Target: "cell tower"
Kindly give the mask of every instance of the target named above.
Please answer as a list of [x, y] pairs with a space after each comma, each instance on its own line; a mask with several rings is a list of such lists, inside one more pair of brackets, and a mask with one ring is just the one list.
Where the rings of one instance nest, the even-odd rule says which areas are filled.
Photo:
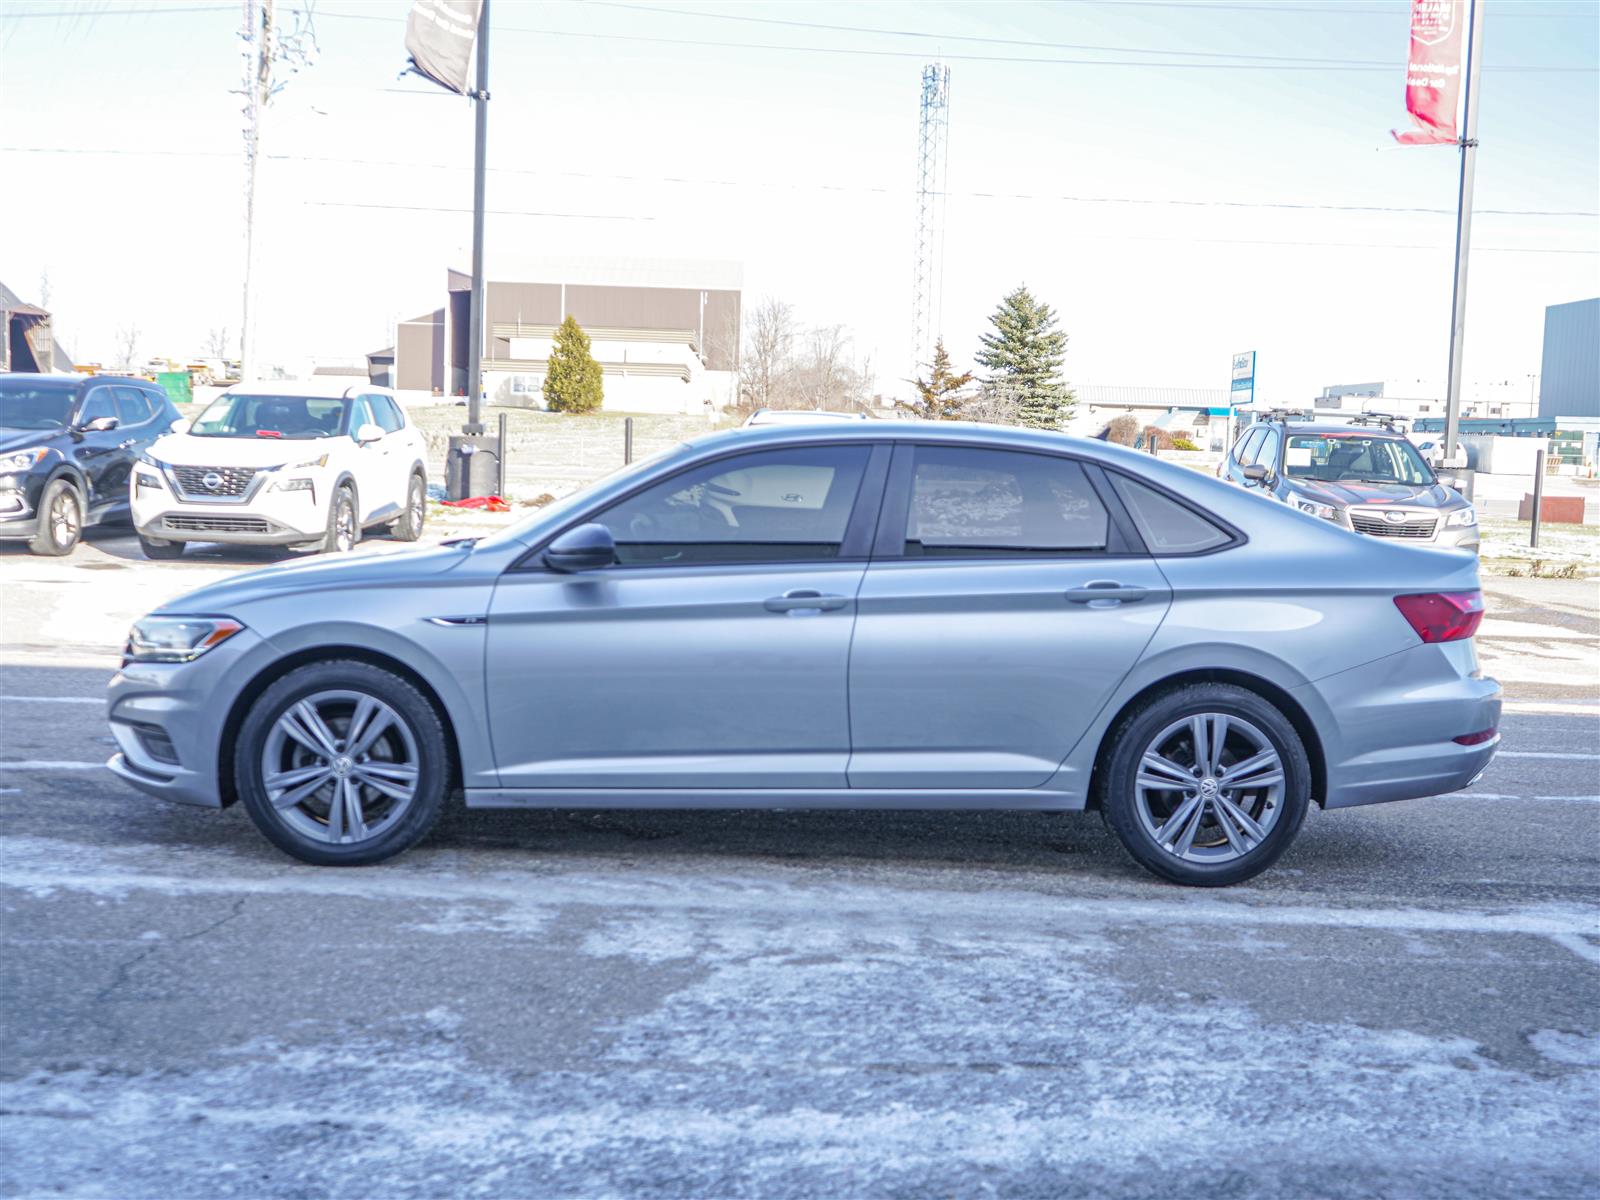
[[923, 68], [921, 82], [917, 215], [912, 316], [912, 377], [916, 377], [932, 357], [935, 339], [939, 335], [943, 258], [942, 251], [947, 165], [950, 68], [942, 63], [930, 63]]

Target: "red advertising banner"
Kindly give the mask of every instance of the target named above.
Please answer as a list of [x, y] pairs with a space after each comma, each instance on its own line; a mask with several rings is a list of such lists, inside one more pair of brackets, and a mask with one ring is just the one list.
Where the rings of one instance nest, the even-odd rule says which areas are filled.
[[1396, 140], [1404, 145], [1454, 144], [1458, 139], [1457, 115], [1462, 85], [1462, 50], [1467, 0], [1412, 0], [1410, 39], [1406, 84], [1406, 108], [1416, 129], [1392, 132]]

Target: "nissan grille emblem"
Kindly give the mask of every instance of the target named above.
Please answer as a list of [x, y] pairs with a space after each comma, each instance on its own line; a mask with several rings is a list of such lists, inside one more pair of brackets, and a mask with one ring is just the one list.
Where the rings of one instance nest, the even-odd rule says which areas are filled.
[[1384, 519], [1391, 524], [1401, 524], [1406, 522], [1408, 518], [1406, 513], [1399, 511], [1388, 511], [1384, 513]]
[[[202, 483], [208, 490], [215, 491], [219, 490], [222, 486], [224, 481], [222, 475], [215, 471], [209, 471], [202, 478]], [[1388, 514], [1392, 517], [1398, 514]]]

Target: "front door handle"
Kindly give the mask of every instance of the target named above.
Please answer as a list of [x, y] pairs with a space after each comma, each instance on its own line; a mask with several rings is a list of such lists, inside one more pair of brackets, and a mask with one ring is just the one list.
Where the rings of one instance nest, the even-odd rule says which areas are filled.
[[1093, 581], [1084, 586], [1066, 589], [1065, 596], [1069, 602], [1083, 604], [1098, 605], [1110, 602], [1106, 606], [1120, 602], [1133, 602], [1146, 598], [1150, 593], [1148, 588], [1124, 585], [1114, 581]]
[[780, 596], [768, 598], [763, 605], [768, 611], [787, 613], [794, 615], [809, 615], [843, 608], [851, 602], [848, 596], [828, 594], [809, 589], [794, 589]]

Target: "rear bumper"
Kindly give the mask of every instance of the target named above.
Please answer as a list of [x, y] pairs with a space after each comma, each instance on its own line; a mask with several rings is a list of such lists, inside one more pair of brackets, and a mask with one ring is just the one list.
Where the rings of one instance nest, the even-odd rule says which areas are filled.
[[1467, 787], [1487, 768], [1499, 745], [1499, 735], [1476, 745], [1461, 745], [1454, 738], [1498, 728], [1501, 714], [1501, 687], [1478, 670], [1474, 644], [1468, 641], [1418, 646], [1296, 689], [1295, 694], [1309, 711], [1325, 714], [1316, 723], [1322, 735], [1327, 777], [1324, 807], [1337, 808], [1447, 794]]

